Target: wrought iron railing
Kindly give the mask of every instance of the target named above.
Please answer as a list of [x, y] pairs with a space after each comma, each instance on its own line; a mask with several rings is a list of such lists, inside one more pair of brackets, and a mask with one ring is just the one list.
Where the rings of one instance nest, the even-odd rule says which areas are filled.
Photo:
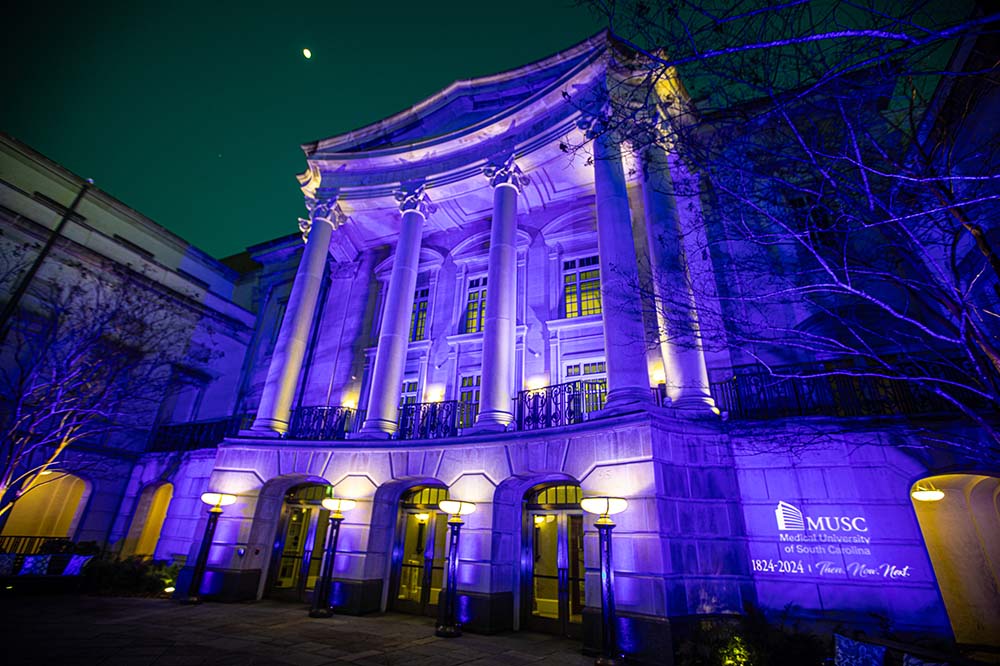
[[604, 382], [573, 381], [519, 392], [515, 406], [515, 422], [517, 430], [533, 430], [574, 424], [582, 422], [587, 418], [587, 414], [603, 408], [605, 399]]
[[444, 438], [458, 436], [460, 428], [475, 422], [475, 404], [452, 400], [436, 402], [404, 404], [400, 406], [398, 417], [398, 429], [393, 438], [400, 440]]
[[288, 431], [284, 437], [291, 439], [314, 440], [345, 440], [349, 433], [357, 432], [364, 420], [364, 413], [356, 409], [340, 406], [312, 406], [298, 408], [292, 411]]
[[185, 451], [216, 447], [225, 437], [237, 434], [245, 417], [241, 415], [226, 418], [175, 424], [161, 425], [155, 428], [151, 436], [149, 450], [154, 452], [175, 451]]
[[767, 419], [799, 416], [822, 415], [840, 417], [878, 416], [927, 413], [947, 409], [947, 403], [912, 382], [873, 376], [842, 374], [827, 374], [819, 376], [800, 376], [824, 372], [822, 366], [802, 366], [776, 367], [773, 373], [760, 366], [740, 369], [729, 380], [711, 383], [711, 393], [719, 409], [733, 419]]
[[50, 536], [34, 536], [4, 535], [0, 537], [0, 553], [11, 553], [25, 555], [31, 555], [39, 553], [48, 543], [50, 549], [53, 546], [62, 547], [66, 544], [72, 543], [69, 539]]

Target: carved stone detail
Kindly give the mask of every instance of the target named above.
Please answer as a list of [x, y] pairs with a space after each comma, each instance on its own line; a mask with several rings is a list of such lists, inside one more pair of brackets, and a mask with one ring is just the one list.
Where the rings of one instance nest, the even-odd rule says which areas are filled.
[[611, 107], [609, 103], [605, 103], [592, 111], [584, 111], [577, 121], [577, 127], [583, 131], [585, 136], [588, 141], [603, 135], [609, 131], [613, 131], [613, 126], [611, 121], [612, 113]]
[[495, 188], [501, 185], [508, 185], [512, 186], [520, 192], [522, 188], [530, 183], [529, 177], [523, 173], [514, 161], [513, 155], [508, 157], [495, 161], [486, 166], [483, 171], [484, 176], [490, 181], [491, 186]]
[[413, 211], [418, 212], [426, 218], [431, 214], [436, 211], [437, 207], [430, 199], [425, 192], [425, 188], [423, 184], [404, 184], [392, 194], [399, 204], [399, 211], [404, 214]]
[[307, 241], [309, 233], [314, 223], [318, 221], [328, 223], [334, 231], [344, 224], [348, 218], [344, 213], [336, 199], [321, 199], [305, 198], [305, 204], [310, 213], [309, 219], [298, 218], [298, 226], [302, 234], [303, 242]]

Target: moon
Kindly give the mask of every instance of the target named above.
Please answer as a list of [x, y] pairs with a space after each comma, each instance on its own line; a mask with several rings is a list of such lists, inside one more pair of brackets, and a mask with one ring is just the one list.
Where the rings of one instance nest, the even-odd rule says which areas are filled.
[[312, 55], [311, 49], [307, 48], [303, 48], [302, 51], [303, 56], [307, 59], [311, 59]]

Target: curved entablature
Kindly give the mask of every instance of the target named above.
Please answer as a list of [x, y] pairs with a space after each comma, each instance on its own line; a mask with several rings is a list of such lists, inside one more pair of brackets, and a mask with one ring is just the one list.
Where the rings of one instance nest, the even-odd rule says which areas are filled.
[[[399, 232], [400, 216], [393, 194], [403, 182], [421, 182], [436, 211], [425, 219], [424, 234], [465, 228], [488, 217], [492, 208], [493, 189], [482, 173], [499, 159], [513, 157], [520, 172], [527, 177], [516, 206], [523, 213], [588, 194], [593, 189], [594, 172], [581, 117], [605, 96], [611, 64], [618, 56], [615, 42], [603, 32], [554, 57], [503, 74], [459, 82], [409, 110], [363, 129], [305, 146], [309, 170], [298, 178], [305, 194], [317, 198], [335, 197], [351, 220], [336, 233], [358, 249], [390, 242]], [[480, 95], [492, 100], [503, 99], [504, 104], [466, 112], [454, 105], [461, 98], [472, 109]], [[414, 132], [416, 121], [428, 131]]]
[[[604, 85], [609, 54], [607, 34], [601, 33], [566, 51], [538, 63], [493, 76], [458, 82], [405, 112], [360, 130], [304, 146], [311, 173], [321, 173], [319, 190], [337, 189], [348, 199], [357, 194], [378, 196], [381, 188], [403, 181], [421, 180], [430, 188], [443, 186], [442, 175], [451, 181], [475, 174], [476, 168], [499, 153], [522, 155], [544, 148], [547, 143], [558, 143], [575, 121], [580, 105], [591, 96], [591, 90]], [[315, 177], [310, 175], [308, 182], [315, 183]], [[455, 106], [460, 98], [466, 104]], [[305, 174], [299, 180], [307, 182]]]
[[517, 69], [479, 78], [456, 81], [440, 92], [408, 109], [378, 122], [353, 131], [301, 146], [309, 159], [356, 152], [370, 152], [407, 146], [436, 137], [444, 136], [501, 115], [542, 91], [555, 85], [569, 73], [599, 56], [606, 48], [608, 37], [606, 32], [602, 32], [560, 53]]

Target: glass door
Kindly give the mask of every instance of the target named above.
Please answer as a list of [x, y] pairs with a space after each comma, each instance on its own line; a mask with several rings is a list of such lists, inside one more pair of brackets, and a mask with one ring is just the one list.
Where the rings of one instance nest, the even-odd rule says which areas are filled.
[[393, 568], [397, 573], [394, 587], [396, 591], [392, 606], [393, 610], [431, 616], [436, 614], [438, 597], [443, 585], [445, 561], [445, 546], [447, 539], [447, 517], [435, 511], [406, 510], [401, 513], [401, 534], [397, 566]]
[[527, 628], [548, 633], [580, 638], [584, 600], [583, 529], [582, 513], [563, 510], [535, 510], [528, 513], [531, 569], [526, 577], [529, 582], [525, 590], [530, 599], [529, 612], [525, 614]]
[[312, 495], [319, 497], [326, 492], [323, 486], [302, 488], [291, 491], [283, 507], [282, 516], [269, 570], [267, 597], [290, 601], [309, 602], [314, 588], [320, 576], [330, 512], [321, 507]]

